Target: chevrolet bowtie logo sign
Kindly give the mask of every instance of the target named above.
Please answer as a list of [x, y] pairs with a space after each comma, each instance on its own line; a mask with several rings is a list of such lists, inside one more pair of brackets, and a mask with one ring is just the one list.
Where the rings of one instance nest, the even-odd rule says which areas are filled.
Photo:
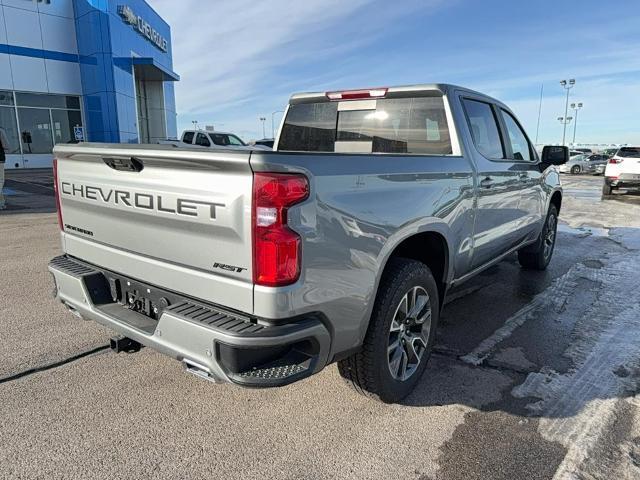
[[127, 5], [118, 5], [118, 13], [122, 18], [124, 22], [129, 24], [142, 35], [148, 39], [152, 43], [163, 52], [167, 52], [168, 45], [168, 41], [147, 22], [143, 18], [139, 16]]

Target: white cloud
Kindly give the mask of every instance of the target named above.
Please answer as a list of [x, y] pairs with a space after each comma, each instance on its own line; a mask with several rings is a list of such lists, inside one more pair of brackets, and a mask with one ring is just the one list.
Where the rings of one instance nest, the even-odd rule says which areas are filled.
[[[259, 116], [267, 117], [267, 127], [270, 131], [271, 112], [282, 109], [291, 93], [302, 90], [325, 90], [366, 86], [440, 82], [458, 83], [501, 99], [511, 106], [521, 119], [533, 138], [536, 130], [540, 84], [545, 83], [545, 94], [539, 138], [540, 142], [561, 141], [562, 129], [556, 118], [564, 113], [563, 91], [557, 83], [562, 78], [576, 78], [578, 82], [570, 98], [586, 103], [579, 115], [577, 140], [593, 142], [640, 142], [640, 131], [636, 112], [640, 110], [639, 98], [640, 46], [628, 39], [637, 38], [637, 21], [630, 16], [601, 19], [587, 9], [571, 22], [552, 17], [500, 23], [488, 32], [483, 24], [459, 29], [452, 24], [450, 35], [441, 35], [449, 29], [446, 25], [429, 23], [429, 18], [457, 4], [449, 0], [408, 0], [390, 3], [383, 0], [279, 0], [261, 1], [149, 0], [172, 27], [175, 69], [183, 78], [176, 86], [179, 127], [186, 128], [193, 119], [237, 132], [245, 138], [262, 136]], [[420, 19], [424, 26], [405, 27], [409, 19]], [[468, 9], [462, 5], [454, 12], [465, 16]]]
[[[264, 105], [269, 112], [284, 105], [289, 95], [303, 85], [308, 88], [334, 84], [344, 75], [336, 75], [336, 70], [320, 76], [312, 72], [306, 79], [303, 65], [326, 61], [330, 64], [339, 65], [346, 55], [360, 48], [365, 48], [373, 39], [385, 34], [385, 25], [416, 10], [445, 4], [445, 0], [407, 1], [401, 7], [389, 8], [389, 3], [378, 0], [308, 0], [301, 1], [277, 0], [258, 2], [247, 0], [206, 2], [198, 1], [152, 0], [153, 7], [171, 24], [173, 41], [174, 70], [180, 74], [182, 79], [176, 86], [176, 97], [180, 125], [185, 128], [193, 118], [213, 123], [224, 121], [225, 129], [240, 128], [251, 131], [246, 119], [234, 118], [233, 108], [254, 104], [257, 112]], [[286, 68], [295, 63], [297, 67], [295, 72], [288, 72]], [[224, 119], [214, 117], [224, 113]]]

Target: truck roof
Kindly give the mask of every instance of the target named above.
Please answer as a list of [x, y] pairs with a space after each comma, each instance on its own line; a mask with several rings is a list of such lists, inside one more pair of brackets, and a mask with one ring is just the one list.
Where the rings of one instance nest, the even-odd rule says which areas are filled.
[[350, 92], [363, 91], [386, 90], [386, 95], [401, 96], [414, 93], [431, 94], [438, 96], [445, 95], [454, 90], [459, 90], [473, 95], [485, 97], [497, 103], [502, 103], [497, 100], [482, 93], [463, 87], [451, 84], [439, 83], [434, 83], [430, 84], [422, 84], [406, 85], [387, 87], [380, 87], [330, 91], [326, 92], [308, 92], [296, 93], [290, 97], [290, 104], [315, 102], [322, 101], [330, 101], [327, 95], [334, 92]]

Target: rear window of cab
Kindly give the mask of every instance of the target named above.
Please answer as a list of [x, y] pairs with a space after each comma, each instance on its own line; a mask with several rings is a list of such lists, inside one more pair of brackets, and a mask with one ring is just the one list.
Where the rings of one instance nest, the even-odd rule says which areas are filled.
[[[453, 153], [443, 97], [414, 97], [412, 98], [386, 98], [361, 103], [366, 107], [359, 110], [356, 102], [327, 102], [291, 104], [281, 132], [278, 151], [333, 152], [415, 154], [447, 155]], [[340, 104], [349, 104], [345, 109]]]

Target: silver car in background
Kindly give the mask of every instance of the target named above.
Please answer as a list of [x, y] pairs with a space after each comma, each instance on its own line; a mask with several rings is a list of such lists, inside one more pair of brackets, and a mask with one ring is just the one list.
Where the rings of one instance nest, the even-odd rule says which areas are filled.
[[568, 173], [575, 174], [586, 173], [590, 173], [594, 171], [596, 163], [591, 161], [591, 157], [595, 157], [595, 155], [586, 154], [572, 155], [569, 160], [566, 164], [560, 166], [559, 169], [560, 173]]

